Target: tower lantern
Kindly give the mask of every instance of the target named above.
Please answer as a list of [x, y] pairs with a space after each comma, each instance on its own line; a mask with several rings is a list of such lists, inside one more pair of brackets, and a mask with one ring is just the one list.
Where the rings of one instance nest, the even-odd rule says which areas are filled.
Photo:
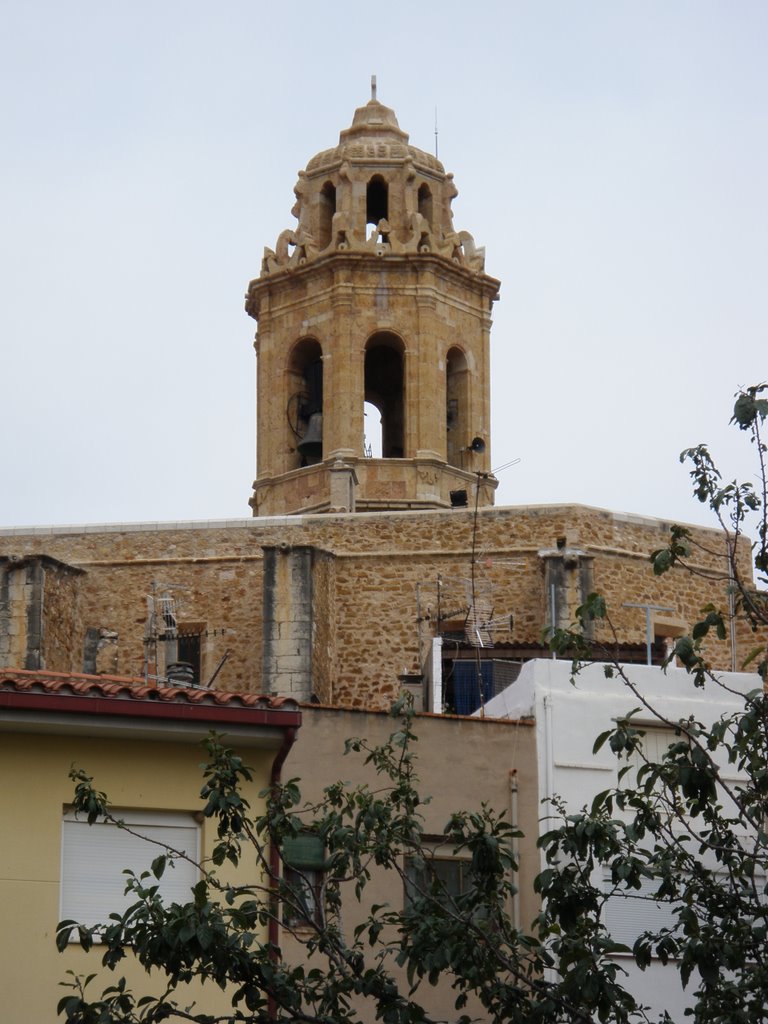
[[492, 504], [496, 482], [490, 472], [489, 338], [492, 308], [500, 283], [484, 273], [484, 254], [467, 231], [454, 231], [451, 204], [458, 191], [437, 158], [410, 145], [392, 110], [377, 101], [372, 80], [372, 100], [356, 110], [351, 127], [341, 132], [338, 145], [313, 157], [295, 185], [297, 226], [281, 233], [273, 249], [265, 248], [260, 276], [249, 285], [245, 309], [258, 323], [255, 346], [257, 354], [257, 474], [251, 504], [255, 515], [438, 508], [451, 506], [451, 493], [479, 487], [479, 504]]

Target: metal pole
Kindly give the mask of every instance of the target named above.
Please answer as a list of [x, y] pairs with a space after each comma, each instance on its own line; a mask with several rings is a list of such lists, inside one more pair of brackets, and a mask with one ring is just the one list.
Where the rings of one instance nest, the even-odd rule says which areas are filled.
[[652, 626], [651, 611], [673, 612], [675, 609], [652, 604], [632, 603], [624, 603], [621, 607], [644, 609], [646, 614], [646, 642], [647, 664], [652, 666]]
[[[552, 636], [554, 637], [556, 626], [556, 591], [555, 584], [551, 584], [550, 591], [551, 621]], [[552, 650], [552, 659], [556, 660], [557, 656], [556, 651]]]

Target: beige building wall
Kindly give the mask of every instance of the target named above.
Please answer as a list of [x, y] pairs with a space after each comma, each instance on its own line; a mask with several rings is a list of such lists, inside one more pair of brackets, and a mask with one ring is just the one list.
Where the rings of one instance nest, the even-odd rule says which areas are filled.
[[[536, 843], [539, 815], [534, 723], [418, 714], [414, 719], [416, 767], [421, 795], [432, 799], [422, 806], [425, 834], [440, 835], [453, 812], [478, 809], [483, 802], [516, 823], [525, 834], [517, 846], [521, 870], [515, 881], [520, 891], [519, 903], [508, 908], [524, 928], [528, 928], [538, 909], [532, 882], [540, 867]], [[308, 706], [303, 708], [299, 741], [294, 745], [284, 767], [283, 777], [300, 779], [303, 798], [310, 800], [321, 798], [323, 788], [340, 779], [354, 785], [365, 783], [379, 788], [383, 782], [364, 761], [364, 754], [343, 754], [345, 739], [361, 736], [374, 746], [387, 740], [398, 724], [387, 714]], [[344, 907], [344, 926], [350, 936], [372, 904], [388, 904], [396, 910], [403, 906], [404, 893], [401, 878], [392, 872], [375, 871], [360, 905], [355, 901], [352, 886]], [[426, 984], [421, 995], [436, 1020], [453, 1018], [455, 994], [444, 981], [435, 990]], [[283, 944], [287, 959], [302, 952], [296, 940], [284, 933]], [[467, 1009], [471, 1015], [483, 1012], [476, 1006]]]

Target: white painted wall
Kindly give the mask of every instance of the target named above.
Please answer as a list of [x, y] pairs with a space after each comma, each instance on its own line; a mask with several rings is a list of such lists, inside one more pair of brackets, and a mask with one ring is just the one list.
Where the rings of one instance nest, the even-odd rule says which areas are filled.
[[[616, 784], [619, 763], [607, 744], [595, 755], [592, 750], [596, 736], [610, 728], [616, 719], [641, 706], [639, 700], [619, 678], [606, 678], [603, 664], [589, 664], [573, 679], [569, 660], [538, 660], [525, 663], [516, 682], [485, 705], [485, 717], [509, 718], [536, 717], [539, 798], [543, 801], [557, 793], [574, 811], [582, 808], [599, 792]], [[719, 677], [723, 686], [712, 683], [698, 690], [685, 670], [633, 665], [623, 667], [646, 701], [672, 722], [692, 715], [706, 725], [739, 707], [739, 696], [759, 687], [759, 678], [756, 674], [724, 673]], [[687, 1002], [675, 969], [654, 963], [642, 973], [629, 958], [619, 958], [628, 975], [626, 983], [637, 999], [658, 1011], [667, 1010], [674, 1019], [681, 1019]], [[636, 717], [645, 724], [651, 724], [655, 718], [645, 710]], [[547, 829], [545, 802], [542, 806], [542, 831]], [[731, 768], [731, 778], [739, 778]]]
[[430, 644], [427, 657], [422, 667], [425, 683], [425, 710], [432, 713], [442, 714], [443, 710], [442, 651], [443, 637], [434, 637]]

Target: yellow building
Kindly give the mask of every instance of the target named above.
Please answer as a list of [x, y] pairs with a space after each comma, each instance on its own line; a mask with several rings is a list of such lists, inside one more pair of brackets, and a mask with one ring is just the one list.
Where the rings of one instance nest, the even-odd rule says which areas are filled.
[[[84, 769], [108, 796], [117, 815], [138, 831], [201, 859], [209, 855], [215, 838], [215, 823], [200, 816], [202, 741], [211, 730], [225, 733], [255, 772], [247, 794], [255, 811], [261, 806], [257, 793], [278, 775], [300, 723], [300, 714], [294, 702], [256, 696], [140, 686], [136, 680], [15, 671], [0, 673], [0, 768], [4, 782], [0, 799], [3, 841], [0, 847], [0, 953], [3, 1024], [53, 1024], [59, 999], [69, 993], [59, 985], [69, 970], [85, 975], [100, 969], [99, 945], [87, 953], [74, 944], [60, 955], [55, 946], [56, 924], [63, 918], [96, 925], [123, 905], [124, 867], [144, 871], [159, 851], [108, 824], [89, 826], [71, 813], [73, 785], [67, 775], [72, 764]], [[181, 865], [164, 876], [161, 883], [168, 897], [189, 900], [189, 886], [198, 879], [194, 867]], [[126, 960], [116, 976], [104, 970], [97, 982], [110, 985], [123, 972], [131, 982], [139, 981], [139, 992], [162, 991], [160, 980], [149, 981], [139, 965]], [[189, 996], [202, 1009], [227, 1008], [226, 996], [211, 985], [190, 987]], [[254, 864], [242, 865], [252, 881]]]

